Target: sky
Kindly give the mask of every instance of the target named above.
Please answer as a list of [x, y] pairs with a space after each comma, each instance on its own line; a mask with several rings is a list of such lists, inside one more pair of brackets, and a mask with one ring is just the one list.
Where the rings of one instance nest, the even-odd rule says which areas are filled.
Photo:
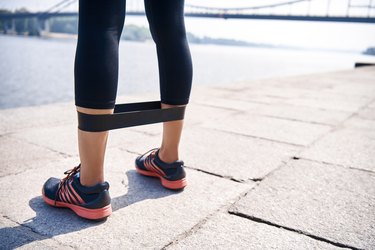
[[[325, 22], [290, 21], [258, 20], [197, 18], [186, 18], [185, 21], [187, 30], [195, 35], [225, 38], [278, 45], [285, 45], [312, 48], [316, 48], [361, 51], [371, 46], [375, 47], [375, 24], [364, 24]], [[347, 10], [348, 0], [311, 0], [288, 6], [279, 7], [275, 13], [275, 9], [267, 8], [257, 12], [259, 14], [263, 13], [286, 14], [284, 13], [297, 14], [324, 15], [327, 13], [327, 3], [330, 2], [330, 15], [347, 15]], [[224, 8], [230, 8], [260, 6], [289, 1], [291, 0], [185, 0], [185, 5], [193, 5]], [[0, 8], [15, 9], [23, 6], [32, 11], [42, 11], [47, 9], [61, 0], [0, 0]], [[135, 24], [147, 27], [148, 23], [145, 17], [141, 17], [127, 16], [125, 24]], [[369, 15], [375, 18], [375, 7], [369, 13], [366, 9], [356, 8], [352, 8], [348, 15], [365, 16]], [[128, 9], [135, 5], [142, 5], [142, 0], [128, 0], [127, 5]], [[351, 0], [353, 5], [368, 5], [371, 0]], [[67, 8], [68, 11], [78, 11], [78, 4], [76, 3]], [[372, 1], [374, 7], [375, 1]]]

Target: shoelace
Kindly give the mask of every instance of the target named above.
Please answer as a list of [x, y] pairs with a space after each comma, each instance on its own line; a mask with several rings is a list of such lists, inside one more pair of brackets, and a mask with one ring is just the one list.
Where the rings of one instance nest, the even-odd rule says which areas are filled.
[[151, 152], [149, 151], [153, 151], [147, 156], [148, 159], [149, 157], [150, 161], [154, 158], [155, 158], [156, 153], [159, 148], [154, 148], [145, 153]]
[[148, 165], [151, 165], [153, 170], [154, 171], [158, 173], [163, 176], [165, 176], [165, 172], [159, 167], [155, 167], [154, 164], [151, 163], [155, 157], [157, 150], [159, 150], [159, 148], [153, 148], [141, 155], [141, 157], [142, 157], [148, 153], [151, 152], [150, 154], [146, 156], [144, 164], [146, 165], [148, 161]]
[[[153, 148], [149, 150], [140, 156], [142, 157], [148, 153], [152, 151], [160, 149], [157, 147], [155, 148]], [[150, 153], [150, 155], [151, 155], [151, 154]]]
[[[147, 156], [145, 160], [151, 157], [153, 157], [155, 156], [156, 152], [159, 148], [158, 147], [156, 148], [150, 149], [150, 150], [141, 155], [141, 157], [142, 157], [151, 151], [157, 150], [154, 152], [153, 152]], [[153, 158], [149, 159], [151, 160]]]
[[66, 171], [63, 173], [67, 176], [60, 180], [59, 186], [56, 192], [55, 197], [55, 206], [56, 204], [58, 195], [63, 185], [65, 185], [70, 178], [80, 171], [81, 164], [80, 164], [72, 169]]

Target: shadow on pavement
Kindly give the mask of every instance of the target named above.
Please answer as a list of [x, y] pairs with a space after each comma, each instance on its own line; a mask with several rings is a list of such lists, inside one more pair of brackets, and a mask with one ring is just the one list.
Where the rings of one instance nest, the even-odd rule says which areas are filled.
[[130, 170], [126, 172], [128, 184], [124, 183], [124, 187], [128, 189], [128, 191], [125, 195], [113, 198], [111, 204], [112, 202], [112, 208], [114, 212], [120, 209], [134, 204], [141, 201], [151, 199], [156, 199], [172, 195], [178, 194], [183, 191], [175, 191], [169, 190], [161, 186], [160, 182], [158, 178], [148, 177], [139, 175], [135, 170]]
[[[0, 241], [3, 249], [13, 249], [33, 242], [51, 238], [55, 236], [78, 231], [91, 227], [101, 226], [106, 220], [97, 222], [84, 219], [79, 217], [69, 209], [52, 207], [44, 203], [42, 196], [32, 198], [29, 202], [29, 206], [36, 212], [36, 216], [15, 227], [6, 227], [0, 229]], [[182, 191], [172, 191], [161, 187], [159, 179], [141, 176], [134, 170], [130, 170], [126, 172], [127, 178], [127, 184], [125, 177], [123, 181], [125, 193], [127, 188], [127, 194], [112, 199], [112, 208], [114, 212], [144, 200], [160, 198], [179, 193]]]

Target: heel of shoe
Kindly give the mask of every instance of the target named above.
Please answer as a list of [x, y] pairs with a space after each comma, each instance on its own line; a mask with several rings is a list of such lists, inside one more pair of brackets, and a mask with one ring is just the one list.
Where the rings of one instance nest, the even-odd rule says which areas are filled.
[[88, 209], [86, 208], [73, 205], [69, 207], [71, 209], [79, 216], [86, 219], [93, 220], [103, 220], [112, 214], [112, 208], [111, 204], [108, 205], [102, 208], [94, 209]]
[[187, 185], [187, 181], [186, 178], [180, 179], [182, 180], [170, 181], [166, 179], [162, 178], [161, 179], [161, 183], [163, 187], [174, 190], [180, 190], [184, 189]]
[[86, 219], [93, 220], [102, 220], [106, 218], [112, 214], [112, 208], [111, 204], [101, 208], [92, 209], [79, 206], [68, 203], [57, 201], [52, 200], [47, 197], [46, 197], [43, 192], [43, 198], [45, 202], [49, 205], [54, 207], [67, 208], [71, 209], [74, 212], [79, 216]]

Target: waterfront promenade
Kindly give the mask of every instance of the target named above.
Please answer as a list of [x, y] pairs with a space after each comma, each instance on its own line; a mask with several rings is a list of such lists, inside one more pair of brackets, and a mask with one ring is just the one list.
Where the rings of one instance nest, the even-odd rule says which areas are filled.
[[[135, 157], [151, 148], [160, 146], [162, 123], [110, 131], [105, 163], [114, 213], [104, 222], [92, 222], [81, 219], [69, 210], [51, 208], [41, 199], [41, 187], [49, 176], [64, 177], [63, 172], [79, 164], [76, 132], [77, 118], [73, 102], [41, 106], [0, 110], [0, 249], [22, 248], [27, 249], [71, 248], [78, 249], [340, 249], [375, 249], [375, 67], [364, 67], [350, 70], [253, 81], [218, 87], [193, 87], [190, 103], [186, 111], [186, 120], [181, 142], [180, 157], [185, 163], [188, 176], [188, 185], [183, 192], [172, 192], [161, 187], [159, 181], [138, 175], [134, 169]], [[119, 96], [118, 103], [158, 100], [158, 93], [139, 96]]]

